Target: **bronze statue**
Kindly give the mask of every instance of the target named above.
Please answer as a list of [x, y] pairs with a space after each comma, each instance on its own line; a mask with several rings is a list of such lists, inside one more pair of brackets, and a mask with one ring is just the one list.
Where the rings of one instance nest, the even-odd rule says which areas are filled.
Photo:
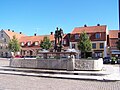
[[63, 33], [63, 29], [62, 31], [61, 27], [59, 31], [57, 26], [56, 30], [57, 29], [55, 32], [55, 37], [54, 35], [55, 39], [55, 47], [54, 45], [55, 52], [61, 52], [62, 46], [62, 41]]

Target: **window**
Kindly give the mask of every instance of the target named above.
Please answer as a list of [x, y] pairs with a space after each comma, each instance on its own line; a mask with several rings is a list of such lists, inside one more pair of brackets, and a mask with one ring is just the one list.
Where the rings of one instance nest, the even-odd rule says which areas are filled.
[[38, 45], [38, 41], [36, 41], [35, 44], [36, 47]]
[[100, 48], [104, 48], [104, 43], [100, 43]]
[[72, 44], [72, 48], [75, 48], [75, 44]]
[[28, 43], [27, 41], [27, 45], [30, 46], [31, 44], [30, 40]]
[[79, 35], [75, 35], [75, 39], [79, 39]]
[[4, 42], [6, 42], [6, 38], [4, 38]]
[[92, 43], [92, 48], [95, 49], [96, 49], [96, 43]]
[[96, 33], [95, 36], [96, 39], [99, 39], [100, 37], [100, 33]]
[[23, 43], [22, 41], [21, 46], [24, 46], [24, 42]]
[[6, 49], [8, 49], [8, 44], [5, 45]]
[[64, 44], [66, 44], [66, 40], [64, 38], [63, 43]]
[[1, 44], [0, 47], [1, 50], [3, 48], [3, 44]]
[[3, 37], [3, 34], [1, 34], [1, 37]]
[[2, 58], [3, 56], [3, 51], [1, 54]]

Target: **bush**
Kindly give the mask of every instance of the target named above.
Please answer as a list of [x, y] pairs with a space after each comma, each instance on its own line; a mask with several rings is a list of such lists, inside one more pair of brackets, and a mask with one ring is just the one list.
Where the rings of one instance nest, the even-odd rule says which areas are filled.
[[112, 61], [116, 61], [116, 57], [112, 57], [111, 59]]

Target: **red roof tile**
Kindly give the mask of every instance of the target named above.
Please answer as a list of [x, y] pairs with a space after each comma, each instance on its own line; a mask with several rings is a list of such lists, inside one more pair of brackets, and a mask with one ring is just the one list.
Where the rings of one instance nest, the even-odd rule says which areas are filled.
[[49, 37], [50, 41], [53, 41], [54, 39], [54, 35], [42, 35], [40, 36], [27, 36], [23, 37], [18, 41], [21, 42], [29, 42], [27, 41], [35, 42], [36, 41], [41, 42], [41, 39], [42, 41], [45, 36]]
[[11, 39], [12, 39], [14, 35], [15, 35], [17, 39], [19, 39], [24, 36], [26, 35], [18, 33], [12, 31], [4, 30], [4, 31], [10, 38]]
[[73, 29], [72, 34], [78, 33], [82, 33], [84, 30], [86, 33], [90, 33], [101, 32], [106, 32], [106, 25], [103, 25], [99, 26], [92, 26], [82, 27], [78, 27], [74, 28], [74, 31]]
[[109, 30], [109, 38], [118, 38], [118, 34], [119, 30]]

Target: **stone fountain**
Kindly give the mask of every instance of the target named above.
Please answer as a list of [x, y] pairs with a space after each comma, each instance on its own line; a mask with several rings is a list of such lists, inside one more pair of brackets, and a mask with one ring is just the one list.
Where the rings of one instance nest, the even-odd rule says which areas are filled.
[[34, 68], [47, 69], [64, 70], [101, 70], [103, 66], [103, 61], [102, 59], [96, 60], [90, 60], [78, 59], [80, 58], [76, 59], [75, 60], [75, 56], [79, 55], [77, 51], [72, 49], [68, 49], [66, 52], [62, 51], [62, 43], [63, 31], [61, 28], [59, 31], [57, 27], [57, 30], [55, 32], [55, 43], [53, 52], [48, 52], [50, 51], [45, 50], [38, 52], [37, 58], [33, 59], [31, 58], [27, 59], [23, 58], [12, 58], [10, 61], [10, 67], [14, 67], [27, 68]]

